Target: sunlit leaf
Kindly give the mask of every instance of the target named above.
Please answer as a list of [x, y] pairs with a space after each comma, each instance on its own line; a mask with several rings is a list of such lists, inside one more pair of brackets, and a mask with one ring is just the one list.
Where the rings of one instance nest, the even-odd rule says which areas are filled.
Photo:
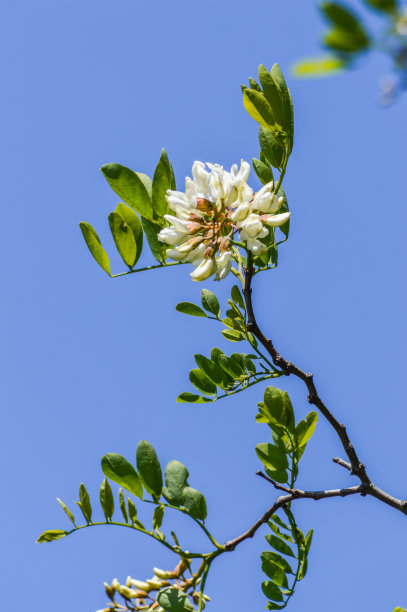
[[76, 528], [76, 525], [74, 517], [72, 513], [68, 507], [67, 507], [63, 501], [58, 498], [57, 499], [57, 500], [61, 506], [71, 522]]
[[136, 210], [139, 214], [148, 219], [153, 219], [153, 209], [151, 199], [145, 184], [139, 174], [134, 172], [126, 167], [116, 163], [102, 165], [101, 170], [112, 189], [117, 193], [124, 202]]
[[110, 275], [110, 264], [108, 256], [106, 252], [101, 245], [101, 243], [98, 235], [94, 229], [89, 223], [85, 222], [80, 222], [79, 225], [86, 243], [92, 255], [97, 262], [108, 275]]
[[114, 453], [108, 453], [102, 458], [101, 465], [103, 472], [107, 478], [118, 484], [138, 497], [142, 499], [143, 495], [143, 490], [140, 478], [136, 470], [125, 458], [118, 454]]
[[345, 61], [339, 58], [331, 56], [305, 59], [296, 63], [293, 67], [294, 74], [298, 77], [323, 77], [335, 74], [343, 70], [347, 65]]
[[64, 537], [68, 534], [68, 532], [61, 530], [49, 530], [42, 533], [37, 540], [37, 543], [46, 543], [54, 541], [60, 539]]

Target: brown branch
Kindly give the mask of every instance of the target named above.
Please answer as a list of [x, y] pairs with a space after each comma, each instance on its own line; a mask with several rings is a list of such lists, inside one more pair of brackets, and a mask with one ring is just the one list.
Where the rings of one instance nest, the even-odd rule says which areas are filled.
[[225, 543], [225, 551], [232, 551], [242, 542], [247, 539], [252, 538], [260, 527], [267, 522], [270, 518], [278, 509], [295, 500], [300, 499], [312, 499], [317, 500], [335, 497], [344, 497], [356, 494], [365, 495], [366, 486], [363, 484], [356, 486], [343, 489], [339, 489], [320, 491], [303, 491], [299, 489], [291, 489], [284, 487], [273, 481], [261, 472], [257, 473], [273, 484], [275, 488], [286, 491], [287, 494], [276, 499], [274, 503], [254, 525], [243, 534], [232, 540]]
[[[345, 452], [350, 462], [350, 473], [357, 476], [365, 489], [365, 493], [374, 497], [407, 515], [407, 501], [398, 499], [386, 493], [374, 485], [366, 472], [365, 465], [361, 462], [347, 433], [345, 425], [338, 421], [323, 402], [318, 393], [311, 373], [307, 373], [291, 362], [285, 359], [275, 348], [272, 341], [264, 336], [257, 323], [253, 309], [251, 284], [254, 272], [251, 258], [249, 253], [247, 268], [245, 270], [245, 280], [243, 292], [247, 311], [247, 329], [260, 341], [271, 357], [274, 364], [278, 367], [287, 375], [292, 374], [304, 382], [308, 391], [308, 402], [317, 407], [336, 432], [341, 442]], [[335, 461], [345, 467], [343, 460]]]

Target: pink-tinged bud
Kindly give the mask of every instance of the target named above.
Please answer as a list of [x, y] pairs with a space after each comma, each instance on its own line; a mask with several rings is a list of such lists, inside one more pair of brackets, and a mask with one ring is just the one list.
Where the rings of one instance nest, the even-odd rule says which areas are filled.
[[194, 211], [195, 212], [193, 212], [189, 214], [189, 218], [191, 222], [202, 222], [202, 218], [203, 218], [201, 214]]
[[227, 251], [230, 249], [230, 238], [226, 237], [223, 237], [220, 242], [219, 246], [219, 250], [220, 252]]
[[201, 243], [204, 239], [202, 236], [196, 236], [194, 237], [189, 239], [187, 242], [194, 248]]
[[213, 204], [209, 201], [203, 198], [197, 198], [197, 204], [196, 208], [200, 211], [205, 212], [212, 210], [213, 206]]
[[205, 250], [204, 254], [204, 258], [208, 259], [212, 257], [214, 253], [214, 248], [212, 246], [208, 246]]
[[196, 233], [202, 230], [202, 226], [201, 223], [196, 222], [187, 223], [186, 228], [187, 226], [187, 228], [191, 234]]

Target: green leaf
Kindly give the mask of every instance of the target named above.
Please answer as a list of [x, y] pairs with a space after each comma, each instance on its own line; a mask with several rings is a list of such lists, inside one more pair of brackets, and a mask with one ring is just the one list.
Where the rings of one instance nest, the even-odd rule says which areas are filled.
[[310, 529], [305, 538], [305, 548], [307, 555], [309, 551], [311, 546], [313, 535], [313, 529]]
[[258, 90], [256, 91], [262, 92], [262, 90], [258, 83], [253, 79], [250, 77], [248, 78], [249, 84], [251, 89]]
[[293, 67], [294, 75], [298, 77], [311, 77], [328, 76], [339, 72], [346, 68], [346, 62], [342, 59], [331, 56], [326, 56], [326, 57], [306, 59], [296, 63]]
[[153, 209], [156, 216], [162, 218], [167, 211], [166, 191], [171, 188], [171, 172], [168, 157], [165, 149], [162, 149], [161, 156], [154, 173], [152, 185], [152, 195]]
[[407, 612], [407, 609], [402, 608], [400, 607], [396, 607], [393, 612]]
[[142, 216], [141, 219], [142, 226], [148, 243], [153, 256], [159, 263], [164, 263], [166, 254], [167, 245], [159, 241], [157, 237], [158, 233], [162, 230], [162, 226], [154, 221], [148, 219]]
[[293, 570], [287, 561], [277, 553], [270, 551], [263, 551], [261, 555], [262, 561], [268, 562], [266, 561], [277, 563], [286, 573], [290, 574], [294, 574]]
[[369, 40], [365, 35], [350, 33], [340, 29], [334, 29], [327, 33], [324, 38], [324, 43], [327, 47], [341, 52], [350, 53], [355, 53], [363, 50], [369, 46]]
[[313, 411], [308, 414], [305, 420], [301, 420], [297, 425], [295, 429], [295, 433], [297, 444], [299, 448], [306, 445], [309, 440], [313, 434], [318, 420], [318, 414]]
[[201, 292], [201, 300], [203, 308], [217, 317], [221, 316], [220, 315], [220, 308], [218, 300], [216, 296], [210, 291], [204, 288]]
[[253, 167], [257, 176], [263, 185], [275, 180], [273, 174], [271, 167], [267, 164], [253, 157], [252, 161]]
[[165, 509], [165, 505], [159, 504], [155, 509], [153, 515], [153, 530], [158, 529], [161, 527]]
[[288, 581], [285, 572], [280, 565], [272, 561], [264, 559], [262, 562], [262, 571], [275, 583], [279, 586], [286, 588], [288, 588]]
[[140, 219], [136, 213], [128, 206], [122, 203], [119, 203], [114, 211], [121, 216], [124, 221], [130, 228], [133, 234], [136, 244], [137, 249], [137, 253], [135, 262], [136, 264], [141, 255], [143, 246], [143, 232], [142, 225]]
[[217, 385], [223, 388], [223, 373], [221, 369], [218, 364], [204, 356], [199, 354], [195, 354], [194, 357], [197, 364], [200, 369]]
[[142, 499], [143, 495], [142, 483], [138, 474], [135, 469], [125, 458], [118, 454], [114, 453], [108, 453], [102, 458], [101, 465], [103, 472], [107, 478], [118, 484], [131, 493]]
[[120, 488], [119, 491], [119, 505], [124, 519], [127, 524], [129, 521], [126, 505], [122, 488]]
[[276, 424], [287, 428], [290, 432], [294, 432], [294, 427], [295, 423], [292, 405], [288, 394], [279, 389], [270, 386], [266, 388], [264, 396], [264, 402], [271, 420]]
[[212, 381], [202, 370], [198, 369], [194, 369], [190, 371], [189, 377], [190, 381], [200, 392], [210, 396], [216, 396], [217, 392], [217, 387]]
[[62, 538], [69, 534], [68, 533], [68, 532], [61, 530], [55, 529], [57, 530], [49, 530], [42, 533], [37, 540], [37, 543], [46, 543], [54, 541]]
[[278, 536], [286, 541], [293, 543], [295, 543], [292, 537], [284, 533], [282, 533], [277, 525], [271, 522], [267, 522], [272, 531]]
[[266, 159], [272, 166], [276, 168], [280, 168], [282, 164], [284, 153], [283, 148], [279, 145], [275, 139], [269, 131], [260, 126], [259, 131], [259, 141], [262, 153]]
[[397, 11], [398, 7], [397, 0], [364, 0], [371, 8], [381, 11], [386, 12], [391, 14]]
[[244, 89], [243, 96], [243, 103], [248, 113], [255, 121], [268, 130], [274, 131], [275, 125], [275, 118], [272, 109], [263, 93], [261, 93], [253, 89]]
[[231, 296], [233, 300], [238, 306], [244, 310], [245, 310], [245, 303], [243, 297], [239, 288], [237, 285], [234, 285], [231, 290]]
[[230, 329], [225, 329], [221, 331], [221, 332], [225, 339], [226, 339], [233, 342], [237, 342], [241, 341], [245, 339], [243, 334], [240, 332], [236, 330]]
[[244, 372], [240, 365], [237, 362], [237, 361], [230, 358], [223, 354], [219, 356], [219, 362], [220, 366], [224, 369], [226, 373], [230, 375], [233, 379], [237, 379], [244, 374]]
[[76, 525], [74, 517], [72, 513], [69, 508], [65, 505], [63, 501], [58, 498], [57, 499], [57, 500], [62, 507], [69, 519], [76, 528]]
[[267, 598], [273, 601], [277, 601], [278, 602], [283, 601], [283, 595], [279, 588], [274, 582], [270, 581], [266, 581], [262, 583], [262, 588], [263, 592]]
[[151, 444], [145, 440], [139, 442], [136, 450], [137, 466], [143, 484], [148, 493], [152, 495], [154, 499], [158, 500], [161, 495], [163, 485], [162, 470], [155, 450]]
[[274, 470], [279, 470], [288, 468], [288, 460], [286, 454], [278, 447], [268, 443], [262, 443], [257, 445], [255, 449], [258, 457], [263, 464], [270, 468]]
[[260, 82], [262, 86], [265, 96], [271, 107], [277, 124], [284, 130], [284, 113], [282, 101], [280, 95], [280, 91], [270, 72], [266, 69], [264, 65], [260, 65], [258, 70]]
[[86, 520], [89, 524], [91, 522], [92, 512], [92, 508], [89, 495], [87, 490], [83, 483], [80, 483], [79, 494], [80, 502], [78, 504]]
[[207, 515], [207, 510], [205, 498], [202, 493], [195, 489], [190, 487], [185, 487], [182, 492], [183, 504], [188, 514], [194, 518], [204, 521]]
[[126, 224], [121, 216], [115, 212], [109, 214], [108, 218], [111, 231], [116, 247], [125, 264], [130, 268], [134, 267], [137, 257], [137, 247], [134, 235], [129, 225]]
[[274, 549], [280, 553], [288, 556], [295, 557], [295, 556], [290, 546], [287, 544], [277, 536], [268, 533], [265, 537], [267, 541]]
[[267, 467], [265, 467], [266, 474], [273, 480], [275, 480], [275, 481], [283, 484], [288, 482], [288, 474], [286, 470], [273, 470]]
[[101, 245], [101, 243], [98, 235], [94, 229], [89, 223], [85, 222], [80, 222], [79, 225], [83, 235], [85, 241], [92, 255], [96, 261], [109, 276], [111, 275], [110, 268], [110, 264], [108, 256], [106, 252]]
[[290, 526], [289, 526], [283, 522], [279, 516], [275, 514], [273, 514], [269, 519], [278, 525], [282, 528], [287, 529], [285, 530], [291, 531], [291, 530]]
[[329, 22], [330, 22], [335, 26], [346, 32], [353, 33], [359, 33], [363, 29], [361, 24], [355, 13], [342, 4], [331, 2], [325, 2], [320, 5], [320, 9]]
[[213, 399], [204, 397], [188, 392], [182, 392], [177, 398], [177, 403], [206, 403], [214, 401]]
[[153, 209], [151, 199], [145, 184], [140, 174], [134, 172], [128, 168], [115, 163], [102, 165], [101, 170], [112, 189], [124, 200], [124, 202], [136, 210], [139, 214], [148, 219], [153, 219]]
[[180, 303], [176, 305], [176, 310], [179, 312], [193, 316], [203, 317], [207, 317], [208, 316], [201, 307], [192, 303], [188, 302], [180, 302]]
[[112, 491], [109, 483], [106, 477], [102, 483], [100, 489], [100, 502], [107, 522], [112, 518], [114, 511], [114, 501]]
[[289, 137], [289, 149], [292, 151], [294, 134], [294, 118], [293, 105], [290, 92], [280, 68], [276, 62], [271, 69], [270, 73], [278, 89], [283, 109], [284, 119], [283, 127]]
[[182, 492], [188, 485], [187, 480], [189, 476], [189, 473], [187, 469], [180, 461], [172, 460], [167, 465], [165, 471], [165, 480], [166, 486], [163, 490], [163, 495], [168, 502], [172, 505], [178, 506], [182, 505], [183, 501]]
[[190, 599], [187, 595], [178, 589], [174, 587], [169, 587], [159, 591], [157, 596], [157, 600], [160, 606], [165, 610], [169, 612], [189, 612], [194, 609]]
[[131, 522], [134, 523], [137, 521], [137, 510], [135, 505], [133, 501], [128, 497], [127, 496], [128, 506], [128, 512]]

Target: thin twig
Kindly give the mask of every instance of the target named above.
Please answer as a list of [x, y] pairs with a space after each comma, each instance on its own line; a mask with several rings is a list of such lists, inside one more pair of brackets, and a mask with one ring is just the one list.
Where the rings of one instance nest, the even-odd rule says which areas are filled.
[[[278, 509], [295, 500], [300, 499], [311, 499], [318, 500], [333, 497], [344, 497], [356, 494], [365, 494], [366, 486], [362, 484], [357, 486], [347, 488], [322, 491], [304, 491], [297, 489], [290, 490], [291, 492], [276, 499], [274, 503], [258, 521], [249, 529], [246, 532], [234, 539], [225, 543], [225, 551], [232, 551], [242, 542], [247, 539], [252, 538], [260, 527], [267, 522], [270, 518]], [[272, 480], [274, 486], [279, 489], [282, 487]]]
[[[253, 309], [251, 284], [254, 272], [251, 253], [249, 253], [245, 275], [245, 280], [243, 292], [247, 311], [247, 328], [261, 343], [269, 353], [275, 365], [287, 375], [292, 374], [304, 382], [308, 391], [308, 402], [316, 406], [337, 433], [346, 454], [350, 462], [350, 473], [357, 476], [365, 488], [365, 493], [374, 497], [407, 515], [407, 501], [398, 499], [390, 495], [372, 483], [366, 471], [365, 465], [361, 462], [347, 433], [345, 425], [339, 422], [323, 402], [318, 393], [311, 373], [307, 373], [291, 362], [285, 359], [275, 348], [272, 341], [264, 336], [257, 323]], [[345, 463], [336, 462], [341, 465]]]

